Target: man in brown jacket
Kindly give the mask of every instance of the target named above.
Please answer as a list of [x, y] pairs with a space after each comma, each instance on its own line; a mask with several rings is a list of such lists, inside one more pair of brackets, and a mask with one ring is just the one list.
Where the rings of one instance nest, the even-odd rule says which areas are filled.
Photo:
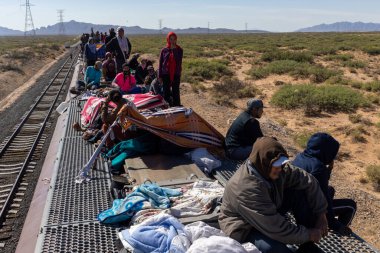
[[[255, 143], [249, 159], [239, 169], [229, 181], [225, 189], [219, 222], [221, 229], [230, 237], [242, 243], [250, 241], [255, 244], [262, 253], [286, 253], [291, 252], [285, 244], [300, 244], [300, 252], [318, 252], [317, 247], [312, 243], [320, 241], [321, 237], [327, 235], [327, 222], [326, 215], [327, 203], [316, 179], [304, 171], [287, 163], [287, 153], [280, 143], [273, 138], [267, 137], [261, 137]], [[297, 223], [297, 225], [287, 220], [284, 215], [289, 211], [293, 213]]]

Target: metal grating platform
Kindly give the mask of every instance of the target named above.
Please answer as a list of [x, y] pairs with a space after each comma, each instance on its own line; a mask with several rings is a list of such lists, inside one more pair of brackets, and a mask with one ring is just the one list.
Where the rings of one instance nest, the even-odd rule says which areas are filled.
[[45, 236], [45, 240], [41, 252], [51, 253], [52, 252], [60, 252], [64, 253], [71, 252], [118, 252], [116, 242], [115, 229], [98, 224], [100, 223], [91, 222], [87, 223], [82, 223], [67, 225], [48, 227], [44, 230]]
[[75, 181], [78, 172], [91, 156], [93, 150], [92, 145], [88, 145], [78, 136], [73, 138], [65, 138], [63, 146], [62, 158], [57, 177], [56, 182], [53, 189], [54, 193], [52, 197], [51, 206], [49, 213], [48, 222], [49, 225], [71, 222], [95, 220], [97, 214], [101, 211], [109, 208], [112, 204], [108, 194], [110, 186], [110, 178], [108, 173], [102, 162], [98, 161], [96, 170], [92, 170], [90, 175], [94, 179], [86, 184], [76, 184]]
[[228, 181], [234, 174], [239, 168], [244, 161], [236, 161], [227, 159], [222, 161], [222, 164], [220, 168], [214, 171], [214, 177], [225, 187]]
[[[376, 250], [369, 245], [363, 240], [355, 234], [351, 236], [342, 236], [332, 231], [329, 231], [329, 235], [321, 240], [321, 241], [318, 245], [320, 249], [327, 253], [380, 253]], [[225, 187], [228, 181], [234, 174], [241, 165], [243, 161], [224, 160], [221, 167], [214, 172], [214, 177]], [[291, 248], [295, 251], [298, 247], [294, 246]]]
[[45, 212], [45, 220], [39, 238], [36, 252], [118, 252], [117, 244], [118, 238], [114, 228], [104, 226], [99, 224], [96, 219], [98, 213], [109, 208], [112, 204], [109, 194], [110, 185], [111, 181], [107, 166], [103, 161], [98, 160], [96, 168], [89, 173], [92, 179], [89, 183], [75, 184], [75, 178], [82, 167], [90, 158], [94, 150], [93, 146], [84, 141], [81, 136], [81, 132], [74, 131], [72, 127], [73, 123], [80, 120], [80, 112], [81, 108], [77, 107], [77, 100], [72, 100], [68, 109], [68, 113], [65, 136], [63, 140], [59, 164], [52, 186], [52, 190], [49, 195], [50, 199], [49, 207]]

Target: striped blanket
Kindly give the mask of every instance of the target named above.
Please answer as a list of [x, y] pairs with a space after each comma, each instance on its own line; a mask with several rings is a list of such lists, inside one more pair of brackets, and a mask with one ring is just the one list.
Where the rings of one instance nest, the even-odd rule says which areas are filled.
[[[144, 94], [140, 94], [124, 95], [123, 98], [127, 99], [133, 102], [139, 110], [150, 109], [162, 108], [163, 109], [168, 107], [164, 99], [159, 95], [153, 95], [149, 93]], [[87, 128], [93, 126], [93, 124], [100, 112], [102, 102], [106, 98], [89, 97], [81, 113], [81, 123], [83, 127]], [[111, 110], [117, 106], [113, 103], [111, 101], [109, 105]]]
[[124, 105], [119, 114], [124, 129], [128, 129], [133, 124], [150, 132], [175, 144], [183, 147], [192, 148], [197, 148], [202, 147], [206, 148], [217, 147], [222, 147], [225, 138], [212, 126], [206, 121], [191, 109], [189, 109], [182, 107], [174, 107], [156, 112], [148, 111], [144, 111], [140, 112], [128, 105]]

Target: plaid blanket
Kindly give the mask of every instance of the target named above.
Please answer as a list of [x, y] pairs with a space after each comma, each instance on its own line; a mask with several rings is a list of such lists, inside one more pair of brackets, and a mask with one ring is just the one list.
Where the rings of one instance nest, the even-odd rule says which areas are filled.
[[[167, 104], [163, 98], [159, 95], [153, 95], [149, 93], [144, 94], [140, 94], [124, 95], [123, 97], [134, 103], [139, 110], [150, 109], [163, 108], [167, 108]], [[83, 110], [81, 112], [81, 123], [83, 127], [87, 128], [93, 126], [93, 124], [100, 112], [102, 102], [106, 98], [89, 97], [87, 101], [84, 106]], [[109, 105], [111, 110], [117, 106], [113, 103], [111, 101]]]
[[133, 124], [171, 142], [177, 145], [188, 148], [197, 148], [202, 147], [206, 148], [217, 147], [222, 147], [225, 138], [212, 126], [206, 121], [191, 109], [189, 109], [182, 107], [175, 107], [155, 112], [145, 110], [140, 112], [128, 105], [124, 105], [119, 114], [124, 129], [128, 129]]

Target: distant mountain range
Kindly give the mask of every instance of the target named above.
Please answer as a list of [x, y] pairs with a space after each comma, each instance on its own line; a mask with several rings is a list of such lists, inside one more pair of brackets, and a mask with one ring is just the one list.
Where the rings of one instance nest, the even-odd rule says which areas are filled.
[[296, 31], [297, 32], [369, 32], [380, 31], [380, 24], [378, 23], [374, 23], [352, 22], [336, 22], [338, 23], [328, 24], [322, 24], [306, 28], [303, 28]]
[[[92, 27], [94, 31], [107, 32], [112, 27], [116, 29], [119, 25], [105, 25], [88, 23], [82, 22], [78, 22], [73, 20], [68, 22], [64, 22], [65, 34], [68, 35], [76, 35], [84, 33], [89, 33]], [[211, 33], [215, 34], [222, 33], [265, 33], [268, 31], [258, 30], [237, 30], [221, 28], [211, 29], [198, 27], [194, 28], [180, 29], [175, 29], [164, 27], [161, 32], [163, 33], [167, 33], [169, 31], [173, 31], [180, 34], [204, 34]], [[125, 27], [127, 34], [156, 34], [160, 33], [159, 29], [150, 29], [142, 28], [138, 26], [132, 26], [130, 27]], [[36, 29], [36, 35], [54, 35], [59, 34], [59, 23], [53, 25]], [[0, 27], [0, 36], [19, 35], [25, 34], [21, 31], [13, 30], [6, 28]]]
[[[306, 28], [300, 29], [294, 32], [369, 32], [380, 31], [380, 23], [347, 22], [338, 22], [331, 24], [322, 24]], [[65, 32], [66, 35], [77, 35], [90, 32], [92, 27], [94, 31], [107, 32], [112, 27], [116, 29], [119, 25], [107, 25], [79, 22], [72, 20], [68, 22], [64, 22]], [[234, 33], [268, 33], [268, 31], [262, 30], [238, 30], [222, 28], [211, 29], [198, 27], [194, 28], [180, 29], [174, 29], [165, 27], [160, 31], [164, 34], [170, 31], [173, 31], [180, 34], [205, 34], [209, 33], [213, 34]], [[128, 27], [125, 27], [127, 34], [157, 34], [161, 32], [157, 29], [149, 29], [136, 26], [132, 26]], [[59, 34], [59, 23], [53, 25], [36, 29], [36, 35], [54, 35]], [[9, 29], [4, 27], [0, 27], [0, 36], [20, 36], [24, 34], [22, 31]]]

